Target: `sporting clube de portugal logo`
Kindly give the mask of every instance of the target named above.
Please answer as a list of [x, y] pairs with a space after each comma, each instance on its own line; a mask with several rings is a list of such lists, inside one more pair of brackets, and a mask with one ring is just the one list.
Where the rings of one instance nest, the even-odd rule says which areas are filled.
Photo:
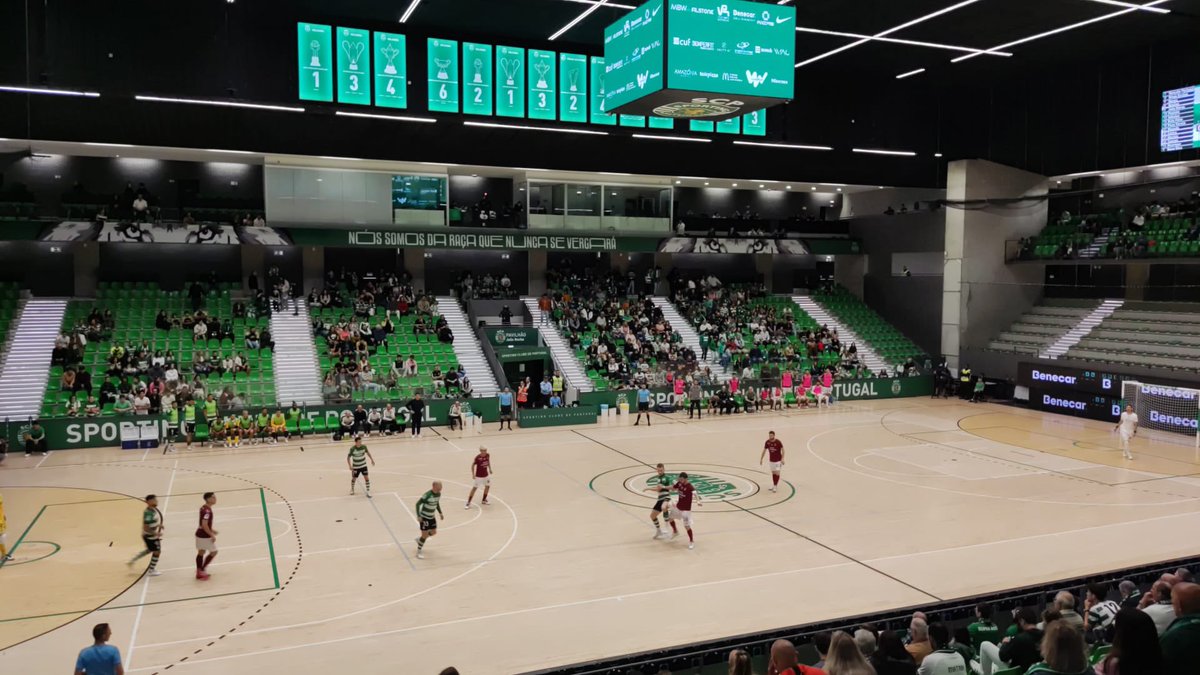
[[694, 98], [689, 101], [683, 101], [667, 103], [655, 107], [653, 112], [656, 116], [671, 118], [699, 118], [735, 114], [741, 111], [745, 103], [739, 100], [720, 98]]
[[[711, 502], [727, 502], [736, 501], [750, 496], [760, 491], [757, 483], [742, 477], [720, 472], [704, 470], [687, 470], [689, 481], [693, 484], [703, 500]], [[633, 492], [653, 498], [653, 494], [645, 490], [651, 487], [657, 474], [653, 471], [646, 471], [627, 478], [625, 482], [626, 488]], [[666, 474], [673, 484], [678, 478], [678, 472], [671, 471]]]

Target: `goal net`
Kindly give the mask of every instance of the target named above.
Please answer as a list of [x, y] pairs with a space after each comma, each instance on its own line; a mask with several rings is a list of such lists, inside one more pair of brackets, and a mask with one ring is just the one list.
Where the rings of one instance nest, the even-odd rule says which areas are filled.
[[1127, 405], [1132, 405], [1139, 419], [1139, 428], [1157, 430], [1191, 437], [1196, 446], [1200, 448], [1200, 390], [1189, 388], [1150, 384], [1130, 380], [1122, 381], [1122, 409]]

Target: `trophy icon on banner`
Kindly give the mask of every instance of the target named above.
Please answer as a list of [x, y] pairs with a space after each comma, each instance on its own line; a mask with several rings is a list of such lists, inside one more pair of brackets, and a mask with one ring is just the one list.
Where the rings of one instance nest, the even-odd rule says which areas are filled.
[[388, 75], [394, 75], [398, 73], [394, 61], [401, 51], [393, 45], [387, 44], [380, 50], [380, 54], [385, 58], [386, 62], [384, 73]]
[[541, 89], [546, 89], [550, 87], [546, 76], [551, 66], [543, 62], [539, 62], [534, 65], [535, 72], [536, 70], [538, 77], [535, 84], [535, 87]]
[[448, 69], [452, 63], [452, 61], [448, 59], [434, 59], [434, 65], [438, 68], [438, 72], [435, 75], [436, 79], [446, 80], [449, 79]]
[[365, 49], [365, 44], [362, 42], [351, 42], [344, 39], [341, 43], [341, 47], [347, 58], [349, 70], [356, 71], [359, 69], [358, 64]]
[[483, 82], [482, 74], [483, 60], [477, 57], [473, 62], [473, 71], [472, 83], [478, 84]]
[[319, 41], [314, 39], [310, 43], [311, 56], [310, 61], [310, 67], [319, 68], [321, 64], [319, 56], [319, 52], [321, 46]]
[[568, 70], [569, 92], [578, 92], [578, 81], [580, 73], [579, 69], [573, 69], [569, 71]]
[[500, 58], [500, 64], [501, 68], [505, 75], [505, 82], [506, 86], [515, 86], [515, 76], [520, 66], [520, 59]]

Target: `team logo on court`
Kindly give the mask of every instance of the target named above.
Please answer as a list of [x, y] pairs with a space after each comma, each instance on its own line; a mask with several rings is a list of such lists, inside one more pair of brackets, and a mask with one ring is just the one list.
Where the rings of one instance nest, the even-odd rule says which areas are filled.
[[[747, 479], [729, 474], [713, 472], [694, 472], [688, 471], [689, 480], [695, 487], [697, 492], [704, 501], [717, 502], [731, 502], [749, 497], [758, 491], [758, 486]], [[651, 487], [657, 474], [653, 472], [643, 472], [627, 479], [624, 486], [632, 492], [642, 493], [653, 500], [654, 493], [646, 490]], [[667, 475], [673, 484], [678, 478], [678, 473], [668, 471]]]

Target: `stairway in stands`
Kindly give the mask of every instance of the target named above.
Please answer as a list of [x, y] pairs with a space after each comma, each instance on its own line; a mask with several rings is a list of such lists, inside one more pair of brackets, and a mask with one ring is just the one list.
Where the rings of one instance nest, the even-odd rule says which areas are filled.
[[[699, 361], [702, 353], [699, 336], [694, 327], [678, 310], [667, 297], [659, 296], [653, 296], [651, 299], [655, 306], [661, 310], [665, 319], [672, 329], [680, 334], [683, 344], [692, 349]], [[717, 350], [710, 349], [707, 364], [717, 376], [720, 381], [727, 381], [730, 376], [728, 368], [720, 366], [717, 357]]]
[[837, 332], [840, 342], [844, 345], [855, 344], [859, 358], [871, 372], [877, 372], [889, 366], [871, 347], [867, 342], [862, 339], [848, 326], [840, 322], [819, 303], [809, 296], [805, 295], [795, 295], [791, 298], [796, 304], [813, 318], [817, 323]]
[[15, 324], [4, 347], [3, 359], [0, 363], [0, 420], [24, 420], [37, 416], [41, 407], [43, 395], [46, 391], [55, 339], [60, 332], [67, 305], [65, 299], [27, 299], [13, 320]]
[[1125, 303], [1123, 299], [1109, 299], [1102, 302], [1076, 324], [1060, 336], [1039, 355], [1043, 358], [1057, 359], [1077, 344], [1095, 329], [1102, 321], [1110, 316]]
[[270, 326], [274, 343], [275, 387], [277, 401], [282, 406], [288, 406], [293, 402], [309, 405], [323, 405], [322, 379], [313, 342], [312, 329], [304, 298], [300, 298], [298, 315], [286, 309], [272, 313]]
[[574, 388], [579, 392], [590, 392], [595, 390], [595, 386], [588, 376], [585, 368], [579, 361], [569, 343], [563, 336], [552, 322], [544, 324], [540, 323], [540, 311], [537, 305], [538, 297], [523, 297], [522, 301], [530, 314], [534, 319], [534, 324], [551, 353], [555, 368], [561, 371], [568, 385]]
[[1110, 238], [1117, 233], [1119, 228], [1104, 228], [1098, 236], [1093, 239], [1087, 246], [1080, 250], [1078, 258], [1096, 258], [1101, 250], [1106, 246]]
[[437, 296], [438, 310], [445, 319], [454, 337], [453, 346], [456, 357], [471, 382], [475, 396], [482, 397], [496, 396], [500, 389], [491, 366], [483, 355], [481, 346], [467, 316], [456, 299], [451, 296]]

